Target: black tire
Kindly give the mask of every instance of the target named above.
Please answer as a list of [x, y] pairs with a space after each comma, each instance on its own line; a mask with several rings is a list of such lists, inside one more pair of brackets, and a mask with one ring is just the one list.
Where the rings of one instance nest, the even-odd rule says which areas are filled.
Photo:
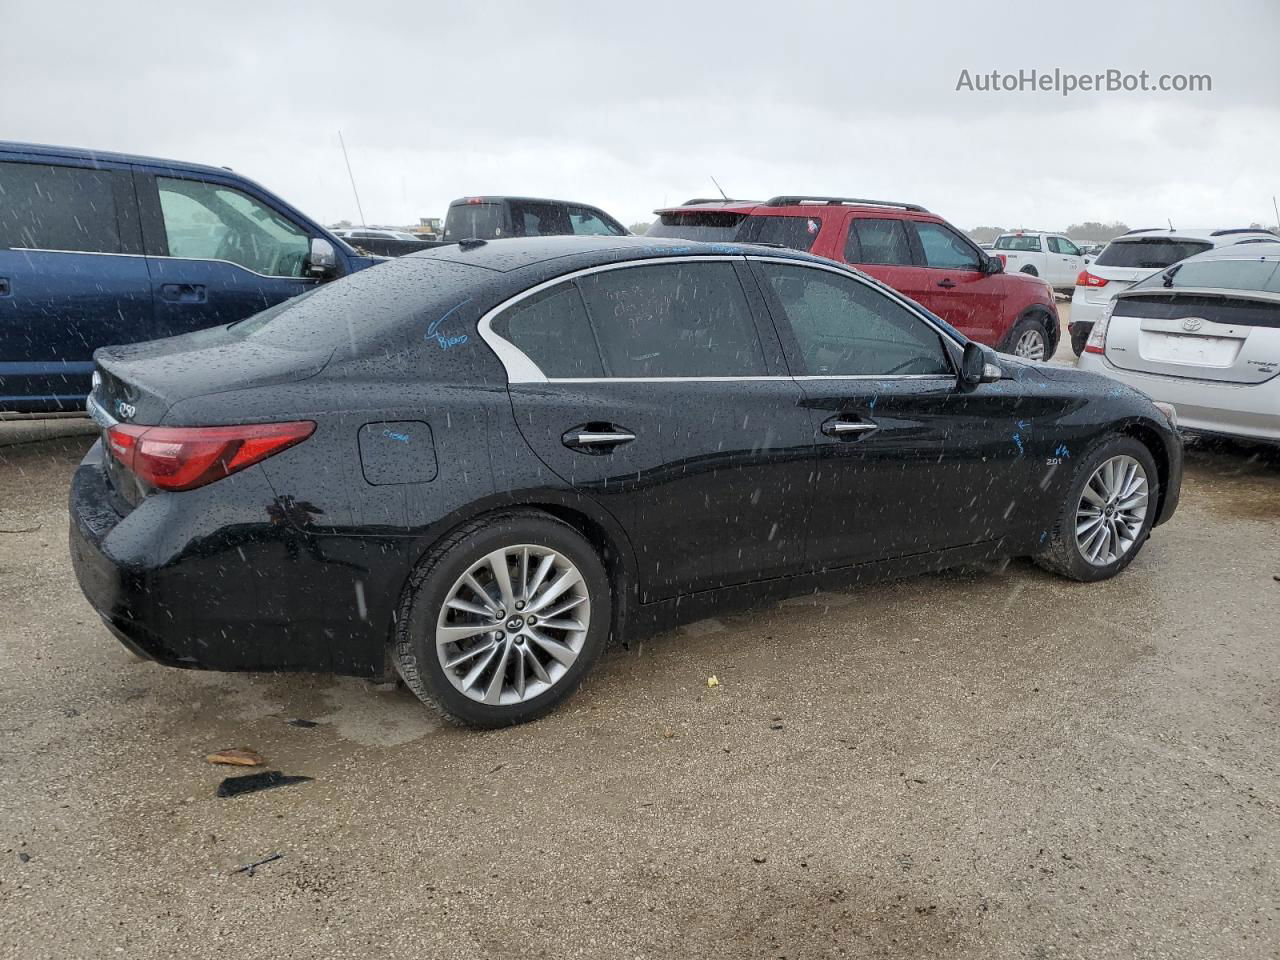
[[[546, 713], [571, 694], [605, 648], [610, 633], [612, 598], [609, 578], [595, 548], [570, 525], [537, 511], [514, 511], [480, 518], [458, 527], [428, 552], [408, 581], [398, 609], [394, 652], [396, 667], [407, 686], [422, 700], [455, 721], [481, 728], [497, 728], [526, 722]], [[472, 565], [493, 551], [519, 544], [543, 545], [565, 556], [578, 570], [589, 594], [590, 618], [579, 656], [548, 690], [524, 702], [499, 705], [484, 704], [467, 696], [449, 680], [435, 648], [436, 625], [452, 588]]]
[[[1096, 445], [1078, 462], [1065, 498], [1047, 539], [1045, 550], [1032, 557], [1036, 564], [1047, 570], [1080, 582], [1093, 582], [1111, 578], [1127, 567], [1139, 553], [1149, 536], [1155, 517], [1160, 494], [1158, 473], [1154, 459], [1146, 445], [1130, 437], [1118, 435], [1105, 439]], [[1148, 485], [1148, 499], [1145, 516], [1138, 535], [1131, 546], [1112, 563], [1101, 565], [1093, 564], [1083, 555], [1076, 538], [1077, 511], [1086, 485], [1095, 472], [1106, 460], [1122, 455], [1132, 457], [1140, 463], [1146, 474]]]
[[1038, 277], [1038, 271], [1036, 267], [1032, 265], [1026, 265], [1020, 269], [1020, 273], [1026, 274], [1034, 277]]
[[1042, 356], [1038, 358], [1024, 357], [1024, 359], [1037, 359], [1041, 362], [1047, 362], [1051, 357], [1054, 351], [1054, 344], [1045, 317], [1038, 313], [1032, 313], [1023, 317], [1015, 326], [1008, 339], [1008, 352], [1016, 354], [1020, 340], [1028, 334], [1034, 333], [1039, 335], [1042, 346]]

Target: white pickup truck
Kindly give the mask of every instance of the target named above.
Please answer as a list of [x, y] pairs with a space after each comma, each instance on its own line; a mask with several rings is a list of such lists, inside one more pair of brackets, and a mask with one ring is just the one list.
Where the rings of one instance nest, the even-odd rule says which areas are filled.
[[1077, 276], [1093, 258], [1085, 256], [1076, 244], [1062, 234], [1028, 231], [1017, 231], [999, 235], [991, 251], [1004, 262], [1006, 272], [1021, 272], [1044, 279], [1059, 292], [1069, 295], [1073, 294]]

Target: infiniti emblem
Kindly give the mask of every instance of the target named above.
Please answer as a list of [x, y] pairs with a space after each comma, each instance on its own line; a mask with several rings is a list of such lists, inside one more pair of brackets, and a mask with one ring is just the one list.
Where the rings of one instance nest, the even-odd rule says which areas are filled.
[[132, 418], [136, 412], [136, 407], [122, 400], [117, 403], [117, 412], [121, 418], [127, 420]]
[[1200, 330], [1204, 324], [1204, 320], [1197, 317], [1187, 317], [1182, 322], [1183, 329], [1189, 332], [1194, 332]]

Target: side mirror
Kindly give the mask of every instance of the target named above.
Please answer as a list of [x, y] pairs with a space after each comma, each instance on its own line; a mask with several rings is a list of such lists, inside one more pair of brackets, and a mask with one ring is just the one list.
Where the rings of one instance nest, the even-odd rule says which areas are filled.
[[962, 358], [960, 380], [964, 386], [973, 387], [983, 383], [996, 382], [1002, 378], [1003, 372], [1000, 367], [991, 361], [989, 350], [972, 340], [965, 344]]
[[307, 272], [310, 276], [322, 279], [329, 279], [337, 274], [337, 256], [334, 247], [326, 238], [313, 238], [310, 243], [310, 249], [306, 266]]
[[983, 272], [990, 275], [1004, 272], [1004, 263], [998, 256], [988, 256], [984, 262], [983, 267]]

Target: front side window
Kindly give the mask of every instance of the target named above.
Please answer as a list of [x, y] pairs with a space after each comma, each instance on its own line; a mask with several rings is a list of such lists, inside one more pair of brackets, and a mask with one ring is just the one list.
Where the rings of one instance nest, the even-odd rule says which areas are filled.
[[904, 224], [901, 220], [873, 218], [859, 218], [851, 221], [846, 251], [846, 260], [851, 263], [890, 265], [911, 265], [913, 261], [910, 245]]
[[594, 378], [604, 375], [600, 356], [579, 290], [573, 282], [567, 282], [541, 292], [512, 306], [493, 321], [492, 329], [527, 355], [548, 378]]
[[938, 334], [927, 323], [887, 295], [853, 278], [810, 267], [765, 263], [760, 268], [794, 333], [803, 368], [797, 374], [817, 376], [949, 375], [953, 372]]
[[619, 231], [590, 209], [582, 207], [569, 207], [568, 212], [572, 233], [577, 235], [610, 236], [619, 235]]
[[915, 226], [923, 252], [926, 266], [934, 268], [943, 268], [975, 271], [979, 269], [978, 258], [971, 245], [953, 231], [939, 224], [927, 222], [917, 222]]
[[261, 275], [284, 277], [303, 277], [309, 248], [308, 234], [267, 206], [237, 190], [220, 184], [191, 180], [157, 177], [156, 181], [170, 257], [229, 261]]
[[727, 261], [659, 264], [606, 270], [577, 279], [601, 351], [606, 377], [663, 377], [760, 376], [768, 373], [751, 312], [733, 265]]
[[815, 216], [753, 216], [747, 218], [739, 229], [737, 239], [742, 242], [773, 244], [806, 252], [810, 251], [821, 229], [822, 220]]
[[113, 175], [110, 171], [51, 165], [6, 162], [0, 164], [0, 248], [29, 249], [107, 253], [122, 252], [113, 187]]

